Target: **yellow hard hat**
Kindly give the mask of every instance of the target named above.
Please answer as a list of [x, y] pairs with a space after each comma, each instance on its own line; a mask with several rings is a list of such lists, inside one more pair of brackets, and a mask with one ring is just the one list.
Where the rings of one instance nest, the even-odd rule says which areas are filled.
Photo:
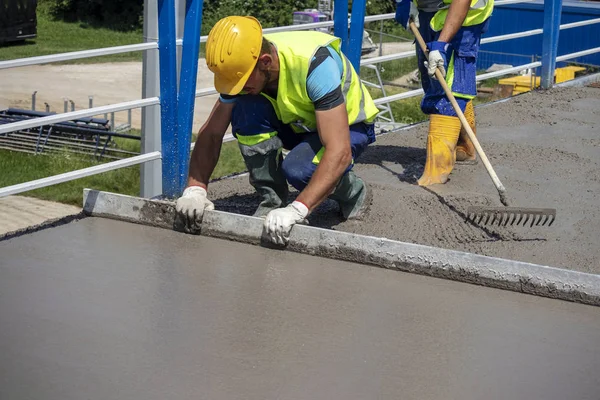
[[220, 93], [234, 95], [241, 91], [253, 70], [259, 57], [262, 44], [262, 26], [256, 18], [248, 16], [230, 16], [219, 20], [211, 30], [207, 38], [206, 53], [206, 60], [208, 68], [214, 73], [214, 83], [216, 90]]

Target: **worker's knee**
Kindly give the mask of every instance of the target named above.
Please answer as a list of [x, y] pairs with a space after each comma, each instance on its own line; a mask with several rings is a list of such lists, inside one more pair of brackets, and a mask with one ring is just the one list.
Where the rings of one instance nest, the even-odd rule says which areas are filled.
[[282, 164], [282, 171], [288, 183], [298, 190], [303, 190], [310, 180], [317, 166], [315, 159], [316, 153], [320, 150], [313, 148], [310, 143], [305, 141], [301, 143], [288, 153]]
[[[283, 173], [288, 183], [298, 190], [303, 190], [311, 179], [319, 163], [324, 152], [324, 148], [317, 133], [314, 133], [304, 136], [304, 140], [290, 151], [285, 158], [282, 164]], [[352, 163], [347, 167], [346, 172], [353, 168], [354, 162], [363, 152], [369, 144], [375, 142], [375, 134], [373, 124], [359, 123], [350, 126], [350, 143], [352, 155]]]
[[282, 166], [282, 170], [287, 182], [296, 189], [300, 191], [304, 189], [307, 185], [311, 178], [315, 170], [315, 166], [311, 163], [299, 163], [291, 162], [286, 158], [283, 162]]

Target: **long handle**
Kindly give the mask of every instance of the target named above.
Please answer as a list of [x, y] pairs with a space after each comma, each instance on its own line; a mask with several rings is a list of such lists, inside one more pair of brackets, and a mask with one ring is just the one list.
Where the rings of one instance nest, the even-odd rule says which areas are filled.
[[[444, 90], [446, 95], [450, 101], [456, 113], [467, 133], [483, 163], [497, 190], [499, 194], [501, 202], [506, 206], [508, 206], [505, 188], [499, 179], [481, 146], [475, 134], [471, 128], [455, 98], [447, 84], [439, 68], [435, 72], [437, 79]], [[428, 52], [427, 47], [414, 22], [411, 19], [410, 24], [410, 28], [425, 55], [428, 57]]]

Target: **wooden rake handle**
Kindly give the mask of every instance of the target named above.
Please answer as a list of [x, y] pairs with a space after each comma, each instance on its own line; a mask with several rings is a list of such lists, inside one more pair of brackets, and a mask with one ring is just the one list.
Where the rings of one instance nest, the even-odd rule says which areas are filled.
[[[507, 207], [506, 190], [494, 170], [485, 153], [480, 145], [478, 140], [465, 117], [449, 87], [448, 86], [439, 68], [438, 68], [435, 73], [437, 79], [444, 90], [446, 95], [450, 101], [456, 113], [467, 133], [483, 163], [499, 194], [501, 202]], [[409, 24], [411, 30], [424, 54], [428, 57], [428, 49], [413, 20], [411, 20]]]

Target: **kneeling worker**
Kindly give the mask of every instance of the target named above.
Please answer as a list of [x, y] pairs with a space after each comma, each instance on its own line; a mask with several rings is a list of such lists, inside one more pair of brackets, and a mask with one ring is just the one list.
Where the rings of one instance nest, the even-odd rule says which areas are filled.
[[[276, 244], [287, 244], [292, 226], [304, 220], [312, 210], [328, 197], [338, 202], [342, 216], [347, 219], [360, 217], [368, 204], [366, 184], [352, 172], [355, 160], [375, 138], [373, 122], [378, 110], [354, 69], [340, 49], [341, 39], [315, 31], [287, 32], [263, 35], [259, 20], [245, 16], [231, 16], [219, 20], [209, 33], [206, 48], [206, 62], [214, 77], [215, 88], [221, 94], [208, 119], [201, 128], [191, 157], [187, 187], [177, 202], [177, 211], [184, 219], [189, 230], [193, 231], [199, 228], [204, 211], [214, 209], [214, 205], [207, 197], [207, 184], [218, 160], [223, 137], [230, 123], [249, 172], [249, 181], [263, 199], [253, 215], [266, 218], [264, 225], [268, 237]], [[288, 183], [301, 192], [295, 201], [287, 205]], [[283, 160], [281, 149], [291, 150]]]

